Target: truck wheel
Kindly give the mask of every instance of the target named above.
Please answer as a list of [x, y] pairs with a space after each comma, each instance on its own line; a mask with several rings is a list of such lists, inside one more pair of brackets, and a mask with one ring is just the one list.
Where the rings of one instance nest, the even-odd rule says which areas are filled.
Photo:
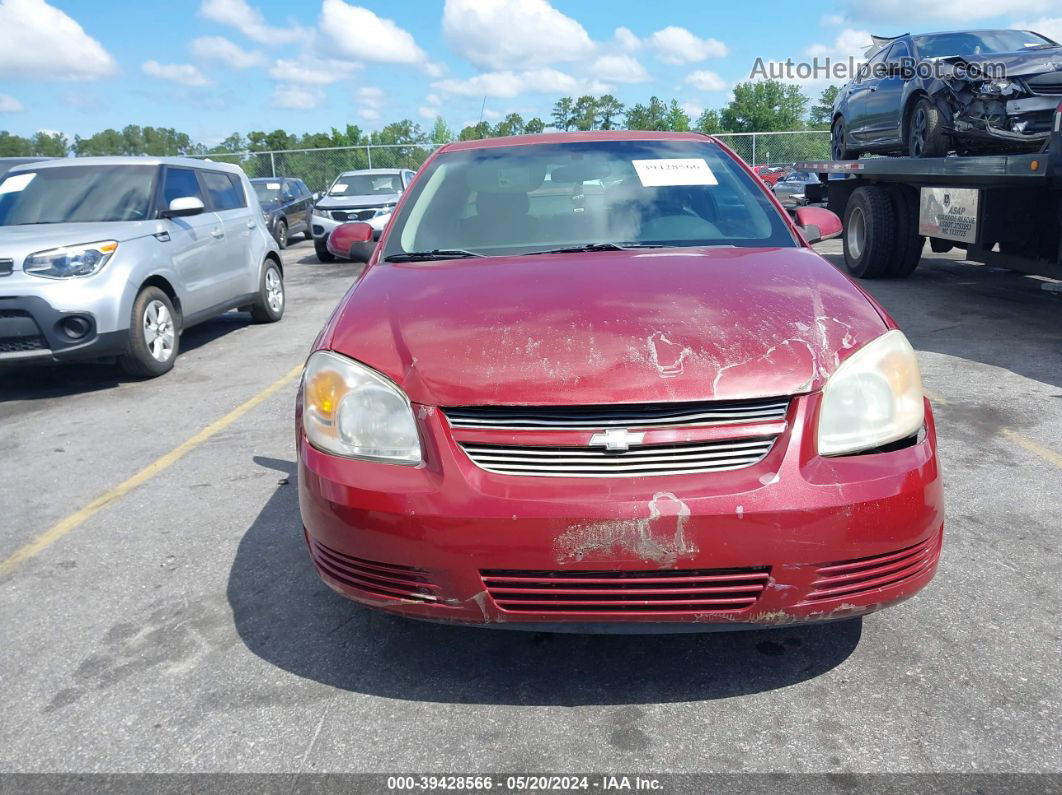
[[846, 132], [843, 118], [838, 118], [834, 123], [831, 129], [831, 152], [833, 160], [854, 160], [859, 158], [859, 152], [855, 150], [849, 149], [847, 145]]
[[288, 227], [286, 221], [282, 219], [277, 221], [275, 232], [275, 238], [277, 242], [278, 248], [282, 250], [287, 248], [288, 242]]
[[134, 301], [131, 313], [129, 335], [126, 350], [118, 359], [119, 366], [128, 376], [144, 379], [158, 377], [172, 369], [179, 350], [179, 321], [169, 297], [159, 288], [149, 286], [142, 290]]
[[892, 203], [886, 190], [877, 186], [865, 186], [854, 190], [847, 204], [844, 222], [843, 245], [846, 269], [854, 276], [866, 279], [879, 278], [885, 275], [891, 261], [895, 226]]
[[314, 238], [314, 244], [315, 252], [318, 260], [323, 263], [330, 263], [335, 261], [335, 256], [327, 249], [326, 240], [325, 238]]
[[910, 276], [918, 266], [926, 238], [918, 234], [918, 220], [919, 212], [917, 191], [910, 187], [899, 185], [892, 185], [885, 188], [891, 200], [895, 225], [895, 245], [892, 258], [884, 274], [888, 278], [905, 278]]
[[917, 101], [910, 115], [908, 131], [908, 147], [910, 156], [916, 158], [941, 157], [948, 153], [949, 143], [943, 128], [943, 120], [939, 111], [932, 101], [924, 97]]
[[259, 295], [251, 309], [252, 319], [257, 323], [271, 323], [279, 321], [283, 316], [285, 304], [285, 297], [283, 279], [280, 269], [274, 260], [266, 259], [261, 278]]

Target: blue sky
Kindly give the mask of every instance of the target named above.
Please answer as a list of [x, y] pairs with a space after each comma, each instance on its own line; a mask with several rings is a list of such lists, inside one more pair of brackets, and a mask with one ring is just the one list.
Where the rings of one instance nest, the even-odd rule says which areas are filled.
[[[485, 117], [492, 121], [511, 111], [547, 119], [557, 96], [610, 92], [629, 104], [657, 95], [680, 100], [694, 116], [703, 108], [725, 105], [733, 84], [747, 77], [755, 59], [776, 60], [858, 55], [871, 32], [884, 35], [940, 29], [1028, 26], [1062, 40], [1062, 0], [835, 0], [818, 4], [753, 0], [709, 3], [702, 0], [293, 0], [178, 0], [174, 2], [137, 3], [121, 0], [0, 0], [0, 128], [26, 136], [40, 129], [86, 135], [100, 129], [134, 124], [175, 127], [210, 145], [234, 131], [283, 128], [298, 133], [356, 124], [369, 130], [395, 119], [411, 118], [428, 127], [439, 114], [455, 129], [478, 120], [485, 96]], [[808, 82], [806, 92], [815, 96], [823, 84]]]

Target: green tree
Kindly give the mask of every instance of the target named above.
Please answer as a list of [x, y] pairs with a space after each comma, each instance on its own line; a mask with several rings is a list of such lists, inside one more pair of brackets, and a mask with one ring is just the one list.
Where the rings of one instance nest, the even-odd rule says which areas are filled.
[[819, 99], [811, 108], [809, 115], [809, 124], [813, 127], [823, 129], [829, 129], [832, 123], [834, 105], [840, 90], [837, 85], [829, 85], [821, 94]]
[[464, 141], [471, 140], [477, 140], [490, 137], [494, 134], [490, 124], [484, 120], [474, 125], [469, 125], [462, 129], [458, 136], [458, 140]]
[[596, 129], [598, 125], [598, 103], [596, 98], [590, 95], [585, 95], [578, 98], [575, 102], [572, 109], [571, 118], [572, 125], [576, 130], [585, 131]]
[[431, 142], [439, 144], [450, 142], [454, 139], [454, 135], [453, 131], [446, 123], [441, 116], [437, 116], [433, 125], [432, 131], [429, 135]]
[[690, 125], [691, 121], [689, 116], [676, 100], [672, 99], [669, 104], [668, 111], [667, 129], [678, 132], [685, 132], [690, 130]]
[[605, 130], [615, 129], [619, 124], [624, 111], [624, 104], [611, 94], [606, 94], [597, 99], [597, 111], [600, 129]]
[[330, 136], [332, 142], [331, 146], [355, 146], [364, 143], [364, 137], [363, 132], [357, 125], [347, 124], [345, 130], [341, 131], [334, 127], [332, 128]]
[[7, 157], [27, 157], [33, 154], [32, 142], [24, 137], [12, 134], [7, 131], [0, 131], [0, 156]]
[[571, 97], [563, 97], [555, 103], [551, 114], [552, 122], [552, 126], [558, 130], [565, 131], [570, 130], [574, 122], [573, 115], [574, 107], [574, 103]]
[[73, 146], [74, 151], [77, 156], [112, 155], [126, 154], [125, 149], [125, 144], [122, 134], [115, 130], [109, 128], [84, 138], [76, 134]]
[[713, 109], [705, 109], [697, 119], [695, 129], [700, 132], [708, 134], [714, 134], [722, 131], [722, 127], [719, 112]]
[[722, 127], [728, 132], [760, 132], [798, 130], [803, 128], [803, 121], [808, 101], [798, 86], [774, 80], [741, 82], [735, 86], [733, 99], [721, 112]]
[[252, 131], [248, 133], [248, 148], [252, 151], [275, 151], [295, 148], [296, 137], [283, 130], [279, 129], [269, 133], [262, 131]]
[[525, 134], [538, 134], [543, 132], [546, 125], [540, 118], [534, 117], [525, 124], [524, 131]]
[[657, 97], [652, 96], [647, 106], [639, 103], [630, 108], [626, 112], [627, 129], [638, 130], [669, 130], [669, 110], [667, 105]]
[[51, 133], [43, 131], [38, 131], [33, 137], [31, 142], [32, 154], [47, 157], [65, 157], [69, 150], [70, 146], [68, 141], [63, 133]]
[[510, 113], [494, 128], [493, 135], [500, 137], [523, 134], [526, 126], [522, 116], [517, 113]]

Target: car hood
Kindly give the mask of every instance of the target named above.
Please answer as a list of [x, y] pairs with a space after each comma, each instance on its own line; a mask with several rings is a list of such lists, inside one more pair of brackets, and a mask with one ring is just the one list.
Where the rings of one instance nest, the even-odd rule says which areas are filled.
[[145, 236], [160, 231], [161, 225], [158, 220], [142, 221], [91, 223], [36, 224], [0, 226], [0, 258], [25, 256], [32, 253], [57, 247], [111, 240], [120, 242]]
[[554, 405], [754, 398], [801, 393], [817, 389], [844, 358], [888, 328], [875, 307], [857, 287], [813, 251], [799, 248], [687, 248], [460, 260], [413, 264], [374, 264], [349, 293], [322, 336], [320, 344], [378, 369], [400, 385], [414, 402], [431, 405], [518, 404]]
[[[1055, 71], [1062, 68], [1062, 47], [1049, 49], [1005, 54], [995, 54], [980, 56], [956, 56], [939, 59], [949, 63], [962, 62], [984, 66], [991, 64], [1002, 64], [1007, 77], [1026, 76]], [[976, 82], [983, 82], [983, 78], [979, 78]]]
[[319, 200], [316, 206], [323, 209], [341, 209], [365, 207], [379, 207], [386, 204], [394, 204], [398, 202], [401, 194], [396, 193], [392, 194], [375, 194], [356, 196], [326, 196]]

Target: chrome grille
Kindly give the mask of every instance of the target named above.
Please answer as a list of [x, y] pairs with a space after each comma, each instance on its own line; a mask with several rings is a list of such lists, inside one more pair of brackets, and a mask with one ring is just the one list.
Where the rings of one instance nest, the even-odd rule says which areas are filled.
[[582, 429], [695, 426], [778, 421], [785, 419], [788, 403], [786, 397], [745, 401], [711, 401], [676, 403], [596, 405], [584, 406], [490, 406], [450, 407], [443, 410], [454, 428], [521, 429]]
[[635, 446], [624, 452], [614, 452], [583, 447], [560, 447], [510, 446], [461, 443], [461, 447], [477, 466], [492, 473], [527, 476], [558, 477], [635, 477], [713, 472], [738, 469], [753, 465], [763, 459], [771, 449], [775, 437], [659, 445]]

